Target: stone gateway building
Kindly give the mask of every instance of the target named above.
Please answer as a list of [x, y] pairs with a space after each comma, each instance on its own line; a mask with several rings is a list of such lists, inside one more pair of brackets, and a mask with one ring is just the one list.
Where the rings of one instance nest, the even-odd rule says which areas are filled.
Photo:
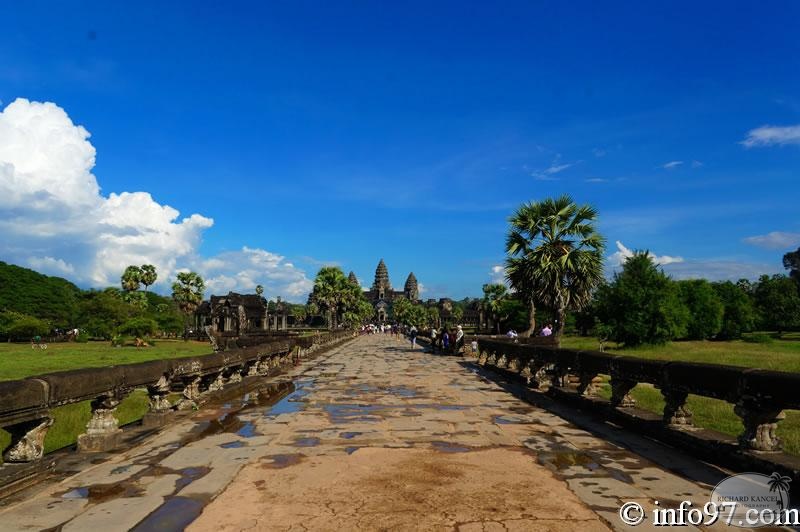
[[[417, 280], [413, 272], [409, 274], [402, 291], [393, 290], [389, 277], [388, 269], [383, 259], [380, 259], [375, 272], [375, 277], [372, 287], [364, 292], [366, 299], [372, 304], [375, 311], [375, 320], [380, 323], [388, 322], [391, 315], [391, 305], [398, 297], [403, 297], [415, 303], [419, 302], [419, 290]], [[351, 281], [357, 281], [355, 274], [351, 271], [349, 277]]]

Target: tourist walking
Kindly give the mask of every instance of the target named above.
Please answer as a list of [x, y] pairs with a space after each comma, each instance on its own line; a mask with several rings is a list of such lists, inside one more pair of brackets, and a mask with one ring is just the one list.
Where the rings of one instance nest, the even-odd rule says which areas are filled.
[[412, 350], [416, 348], [416, 341], [418, 332], [416, 326], [412, 325], [409, 331], [409, 337], [411, 342], [412, 348]]
[[436, 352], [437, 336], [437, 331], [435, 327], [432, 327], [431, 330], [430, 334], [431, 340], [431, 352], [434, 353]]

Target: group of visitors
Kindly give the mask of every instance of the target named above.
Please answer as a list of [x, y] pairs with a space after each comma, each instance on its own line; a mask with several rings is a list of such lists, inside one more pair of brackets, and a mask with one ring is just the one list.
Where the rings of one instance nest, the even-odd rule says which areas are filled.
[[430, 334], [431, 340], [431, 348], [434, 353], [438, 350], [444, 354], [450, 353], [454, 354], [458, 353], [464, 344], [464, 334], [461, 324], [454, 328], [450, 328], [443, 326], [438, 330], [432, 327]]
[[378, 325], [372, 324], [368, 324], [366, 325], [362, 325], [359, 332], [360, 335], [385, 334], [390, 334], [393, 336], [398, 336], [400, 333], [400, 327], [396, 324], [391, 325], [387, 324], [382, 324]]

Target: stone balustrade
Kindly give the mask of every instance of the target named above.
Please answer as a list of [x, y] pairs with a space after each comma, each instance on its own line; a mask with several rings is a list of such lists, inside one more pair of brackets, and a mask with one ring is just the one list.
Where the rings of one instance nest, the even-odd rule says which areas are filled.
[[[175, 409], [196, 409], [206, 394], [219, 390], [228, 384], [241, 382], [244, 377], [266, 375], [296, 358], [302, 358], [323, 346], [352, 337], [350, 331], [337, 331], [302, 337], [284, 337], [267, 343], [199, 356], [106, 367], [79, 369], [41, 375], [20, 380], [0, 382], [0, 427], [11, 434], [11, 443], [3, 452], [4, 463], [33, 462], [42, 459], [45, 435], [53, 422], [51, 410], [56, 407], [91, 400], [92, 415], [85, 432], [78, 437], [78, 449], [82, 451], [103, 451], [119, 445], [121, 433], [115, 411], [121, 400], [135, 389], [147, 388], [149, 398], [149, 410], [141, 420], [144, 425], [154, 427], [168, 423]], [[180, 391], [181, 398], [174, 406], [168, 399], [168, 394]]]
[[544, 390], [552, 389], [585, 397], [596, 396], [601, 375], [608, 376], [611, 390], [610, 407], [618, 411], [635, 407], [636, 403], [629, 393], [637, 384], [648, 383], [661, 391], [665, 401], [662, 419], [663, 426], [677, 430], [693, 430], [692, 413], [687, 406], [687, 396], [691, 394], [723, 400], [734, 405], [734, 412], [741, 418], [744, 429], [737, 439], [740, 450], [767, 453], [781, 451], [781, 441], [776, 435], [777, 424], [784, 418], [783, 409], [800, 409], [800, 374], [722, 365], [645, 359], [593, 351], [584, 351], [541, 345], [528, 345], [503, 339], [478, 338], [478, 363], [519, 375], [532, 387]]

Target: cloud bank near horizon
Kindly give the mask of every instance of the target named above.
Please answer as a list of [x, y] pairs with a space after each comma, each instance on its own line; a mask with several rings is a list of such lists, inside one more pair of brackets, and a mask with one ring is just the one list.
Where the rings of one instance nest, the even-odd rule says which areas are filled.
[[182, 219], [177, 209], [158, 203], [147, 191], [113, 193], [104, 196], [94, 173], [96, 151], [85, 128], [74, 124], [64, 109], [51, 102], [36, 102], [19, 98], [0, 111], [0, 229], [4, 236], [0, 246], [0, 258], [47, 274], [64, 276], [84, 286], [103, 287], [117, 284], [126, 265], [149, 263], [157, 267], [160, 276], [155, 288], [167, 289], [179, 270], [193, 269], [205, 277], [209, 294], [231, 290], [252, 291], [256, 284], [263, 284], [268, 297], [280, 295], [297, 301], [310, 290], [312, 284], [303, 271], [280, 255], [265, 250], [243, 247], [241, 251], [222, 253], [215, 257], [203, 257], [198, 253], [203, 233], [214, 225], [214, 220], [196, 213]]

